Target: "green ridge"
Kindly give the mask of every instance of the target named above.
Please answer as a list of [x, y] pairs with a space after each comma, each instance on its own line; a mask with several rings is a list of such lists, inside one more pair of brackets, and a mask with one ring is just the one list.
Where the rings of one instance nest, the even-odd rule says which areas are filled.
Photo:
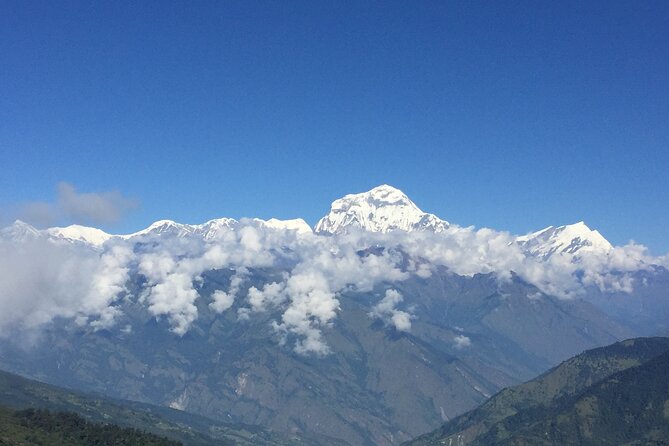
[[503, 390], [477, 408], [445, 424], [441, 428], [407, 443], [411, 445], [546, 445], [669, 444], [669, 394], [669, 338], [638, 338], [617, 343], [607, 347], [590, 350], [568, 360], [532, 381]]

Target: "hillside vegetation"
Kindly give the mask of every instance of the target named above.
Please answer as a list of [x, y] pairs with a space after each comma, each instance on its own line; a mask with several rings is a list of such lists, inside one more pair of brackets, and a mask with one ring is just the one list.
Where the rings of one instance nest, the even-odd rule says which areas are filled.
[[[236, 424], [225, 424], [185, 412], [136, 402], [111, 399], [100, 395], [82, 393], [49, 385], [0, 370], [0, 405], [3, 409], [3, 421], [15, 427], [17, 420], [15, 412], [30, 409], [43, 409], [32, 412], [40, 414], [45, 414], [44, 410], [69, 413], [62, 421], [72, 419], [93, 423], [114, 424], [124, 428], [131, 428], [131, 432], [149, 432], [155, 435], [172, 439], [174, 444], [182, 443], [189, 446], [248, 445], [274, 446], [312, 444], [309, 440], [285, 437], [266, 431], [259, 427]], [[72, 444], [68, 442], [49, 443], [53, 438], [46, 434], [45, 442], [36, 444]], [[27, 422], [26, 417], [31, 411], [21, 412], [19, 418], [23, 417], [23, 426]], [[52, 416], [43, 416], [44, 420], [51, 420]], [[145, 444], [143, 443], [116, 443], [120, 444]], [[20, 442], [8, 444], [33, 444]], [[61, 415], [54, 415], [56, 422]], [[86, 445], [95, 445], [99, 443], [90, 442]], [[328, 441], [318, 441], [324, 444]]]
[[178, 446], [182, 443], [161, 437], [132, 428], [122, 428], [113, 424], [93, 423], [86, 420], [77, 414], [66, 412], [51, 412], [47, 410], [40, 410], [30, 409], [19, 411], [14, 411], [0, 406], [0, 446], [60, 446], [64, 445], [73, 446], [119, 446], [123, 445], [142, 446]]
[[524, 384], [503, 390], [478, 408], [443, 425], [440, 429], [420, 437], [407, 444], [416, 445], [558, 445], [571, 444], [576, 445], [669, 444], [669, 338], [639, 338], [588, 351], [569, 360], [536, 379]]

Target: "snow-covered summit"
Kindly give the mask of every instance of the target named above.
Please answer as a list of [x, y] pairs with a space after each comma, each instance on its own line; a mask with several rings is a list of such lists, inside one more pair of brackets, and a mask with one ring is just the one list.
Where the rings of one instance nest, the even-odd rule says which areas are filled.
[[235, 228], [238, 224], [237, 220], [230, 218], [217, 218], [198, 225], [191, 225], [193, 235], [201, 237], [206, 240], [211, 240], [216, 238], [223, 232]]
[[[216, 218], [201, 224], [184, 224], [175, 222], [171, 220], [160, 220], [152, 224], [147, 228], [131, 234], [119, 236], [126, 239], [138, 237], [155, 236], [198, 237], [207, 240], [211, 240], [216, 238], [222, 233], [229, 230], [233, 230], [245, 221], [240, 222], [231, 218]], [[246, 220], [263, 227], [279, 230], [296, 231], [300, 233], [312, 232], [310, 227], [303, 219], [281, 220], [273, 218], [266, 221], [255, 218], [256, 219]]]
[[[214, 240], [226, 231], [235, 230], [241, 223], [231, 218], [220, 218], [210, 220], [201, 224], [184, 224], [169, 220], [158, 220], [146, 228], [133, 233], [117, 235], [109, 234], [99, 229], [77, 225], [73, 225], [66, 227], [57, 227], [40, 230], [36, 229], [30, 225], [19, 221], [8, 227], [1, 230], [0, 234], [5, 238], [16, 240], [46, 236], [52, 240], [72, 242], [80, 242], [98, 248], [107, 241], [114, 238], [129, 240], [159, 237], [174, 237], [179, 238], [188, 237], [201, 238], [205, 240]], [[272, 218], [268, 220], [255, 219], [249, 220], [260, 226], [280, 231], [295, 231], [300, 234], [313, 232], [311, 228], [303, 219], [281, 220]]]
[[580, 255], [586, 253], [607, 253], [614, 247], [596, 230], [591, 229], [582, 221], [574, 224], [556, 227], [550, 226], [542, 230], [523, 236], [517, 238], [516, 241], [527, 253], [533, 256], [546, 259], [557, 253], [572, 255]]
[[4, 228], [0, 229], [0, 237], [5, 239], [17, 241], [25, 241], [34, 239], [40, 237], [41, 234], [39, 230], [35, 228], [31, 225], [20, 220], [16, 220], [13, 224]]
[[267, 228], [278, 230], [283, 230], [294, 231], [299, 234], [312, 233], [312, 229], [306, 222], [306, 221], [300, 218], [295, 219], [281, 220], [275, 218], [271, 218], [268, 220], [254, 219], [254, 221]]
[[130, 234], [122, 235], [119, 237], [126, 239], [145, 236], [156, 235], [171, 235], [181, 237], [191, 234], [193, 231], [192, 225], [183, 224], [170, 220], [158, 220], [145, 229]]
[[66, 227], [55, 227], [44, 230], [46, 233], [54, 237], [73, 241], [77, 241], [95, 246], [101, 246], [108, 240], [114, 236], [99, 229], [77, 225], [71, 225]]
[[368, 231], [385, 233], [396, 230], [400, 230], [409, 232], [413, 231], [428, 230], [436, 232], [441, 232], [448, 228], [449, 223], [421, 210], [401, 191], [389, 185], [381, 185], [369, 191], [357, 194], [349, 194], [333, 202], [329, 213], [320, 220], [315, 227], [315, 233], [334, 234], [345, 232], [350, 228], [361, 228]]

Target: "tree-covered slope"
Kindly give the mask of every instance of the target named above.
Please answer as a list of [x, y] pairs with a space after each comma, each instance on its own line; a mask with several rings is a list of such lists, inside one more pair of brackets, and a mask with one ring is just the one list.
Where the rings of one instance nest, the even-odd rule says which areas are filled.
[[90, 422], [76, 414], [68, 412], [51, 412], [47, 410], [40, 410], [30, 409], [19, 411], [13, 411], [0, 406], [0, 446], [59, 446], [63, 445], [74, 446], [122, 446], [126, 445], [141, 446], [180, 446], [182, 443], [132, 428], [123, 428], [113, 424]]
[[486, 434], [471, 444], [478, 445], [556, 445], [560, 444], [583, 445], [669, 445], [669, 351], [641, 365], [619, 372], [588, 388], [581, 394], [560, 399], [547, 408], [539, 406], [522, 411], [498, 424]]
[[[191, 446], [230, 445], [276, 445], [311, 444], [312, 440], [306, 439], [290, 438], [269, 432], [258, 427], [238, 424], [225, 424], [186, 412], [130, 401], [115, 400], [96, 394], [87, 394], [56, 387], [6, 372], [0, 371], [0, 405], [15, 410], [35, 408], [74, 413], [89, 421], [116, 424], [123, 427], [129, 427], [167, 437]], [[318, 442], [327, 444], [327, 440], [318, 438]]]
[[409, 444], [416, 445], [459, 444], [483, 445], [494, 444], [622, 444], [626, 441], [641, 437], [651, 442], [654, 428], [659, 428], [659, 436], [665, 435], [660, 425], [669, 423], [669, 406], [667, 392], [669, 385], [669, 338], [638, 338], [617, 343], [610, 346], [591, 350], [566, 361], [550, 371], [530, 382], [503, 390], [478, 408], [455, 419], [433, 432], [420, 437]]

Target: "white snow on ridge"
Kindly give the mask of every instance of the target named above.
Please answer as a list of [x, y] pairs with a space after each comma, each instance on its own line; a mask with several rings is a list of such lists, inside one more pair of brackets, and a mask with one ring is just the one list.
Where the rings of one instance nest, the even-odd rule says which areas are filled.
[[[24, 241], [42, 237], [46, 237], [54, 241], [71, 242], [79, 242], [98, 249], [107, 241], [116, 238], [126, 240], [137, 239], [145, 237], [199, 237], [205, 240], [211, 240], [216, 238], [224, 231], [233, 230], [240, 224], [237, 220], [230, 218], [220, 218], [211, 220], [201, 224], [193, 225], [178, 223], [171, 220], [158, 220], [145, 229], [129, 234], [110, 234], [96, 228], [77, 225], [72, 225], [65, 227], [54, 227], [42, 230], [38, 230], [29, 224], [18, 220], [13, 224], [5, 228], [0, 229], [0, 238], [16, 241]], [[294, 231], [299, 234], [312, 233], [311, 227], [302, 219], [280, 220], [273, 218], [268, 220], [252, 219], [251, 221], [259, 226], [279, 231]]]
[[196, 225], [190, 225], [193, 229], [191, 234], [200, 236], [206, 240], [210, 240], [215, 238], [223, 231], [235, 228], [238, 224], [237, 220], [230, 218], [219, 218], [210, 220], [202, 224]]
[[4, 228], [0, 229], [0, 238], [17, 241], [25, 241], [33, 239], [40, 237], [41, 232], [29, 224], [24, 222], [20, 220], [16, 220], [13, 224]]
[[99, 229], [77, 225], [72, 225], [65, 227], [55, 227], [44, 230], [46, 233], [54, 237], [60, 238], [73, 241], [77, 241], [89, 244], [97, 247], [102, 245], [113, 236]]
[[173, 235], [178, 237], [182, 237], [193, 233], [193, 226], [185, 224], [178, 223], [171, 220], [160, 220], [153, 223], [148, 227], [137, 232], [125, 235], [119, 235], [120, 238], [127, 239], [151, 235]]
[[260, 219], [254, 219], [254, 221], [258, 222], [260, 225], [270, 229], [295, 231], [299, 234], [311, 233], [313, 232], [310, 226], [301, 218], [285, 220], [280, 220], [275, 218], [271, 218], [265, 221]]
[[437, 232], [442, 232], [449, 227], [449, 223], [421, 210], [401, 191], [388, 185], [381, 185], [367, 192], [347, 195], [333, 202], [329, 213], [318, 222], [315, 228], [315, 233], [332, 234], [342, 233], [353, 227], [363, 229], [368, 231], [385, 233], [396, 230], [411, 232], [423, 230]]
[[613, 247], [598, 231], [590, 229], [583, 221], [574, 224], [556, 227], [550, 226], [542, 230], [523, 236], [516, 238], [516, 242], [529, 254], [539, 258], [546, 259], [555, 254], [576, 255], [580, 255], [586, 253], [601, 253], [605, 254], [611, 251]]

